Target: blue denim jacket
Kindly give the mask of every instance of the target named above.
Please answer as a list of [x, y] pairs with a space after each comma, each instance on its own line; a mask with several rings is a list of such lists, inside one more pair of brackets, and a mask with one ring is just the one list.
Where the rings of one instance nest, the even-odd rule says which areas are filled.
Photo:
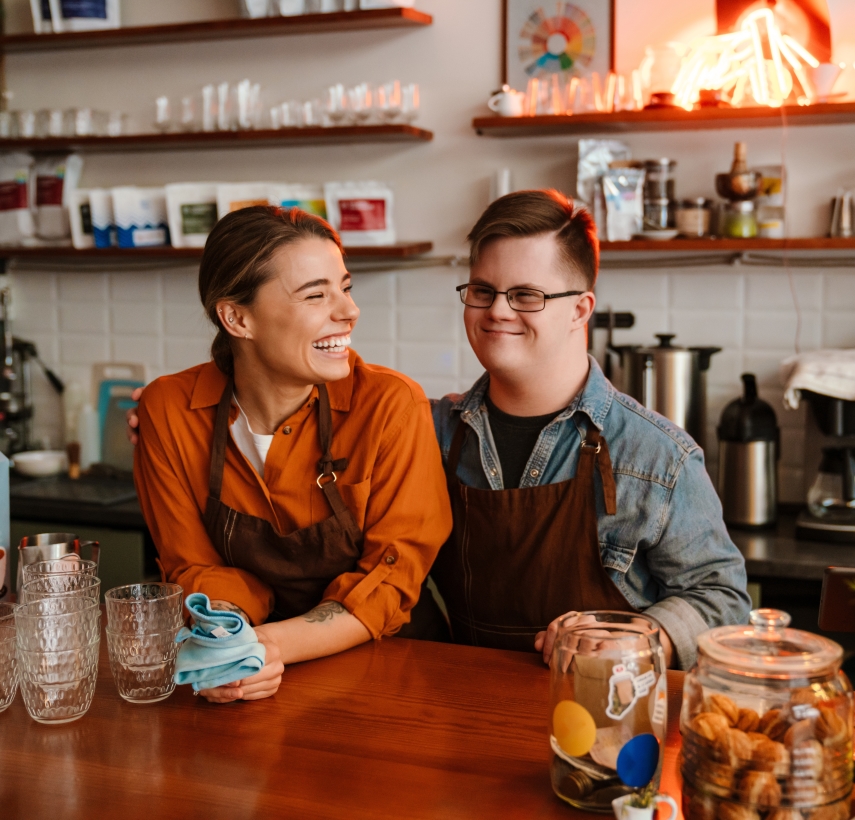
[[[749, 609], [744, 559], [728, 535], [722, 517], [721, 505], [704, 466], [703, 452], [687, 433], [614, 388], [592, 357], [586, 387], [541, 433], [521, 479], [520, 488], [564, 481], [575, 476], [582, 441], [591, 422], [601, 431], [609, 446], [617, 490], [617, 515], [605, 515], [601, 490], [597, 494], [598, 532], [603, 566], [630, 604], [659, 621], [671, 638], [680, 669], [689, 669], [696, 661], [697, 635], [710, 627], [746, 622]], [[485, 372], [467, 393], [432, 401], [434, 420], [444, 463], [459, 419], [474, 429], [461, 454], [457, 476], [466, 485], [482, 489], [503, 490], [501, 467], [489, 425], [484, 398], [490, 378]]]

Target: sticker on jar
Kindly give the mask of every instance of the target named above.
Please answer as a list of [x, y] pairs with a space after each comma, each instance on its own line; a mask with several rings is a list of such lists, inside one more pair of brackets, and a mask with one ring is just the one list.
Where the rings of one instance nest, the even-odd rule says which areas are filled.
[[606, 715], [615, 720], [622, 720], [632, 709], [638, 699], [647, 695], [656, 682], [656, 673], [652, 670], [638, 676], [633, 676], [632, 672], [623, 664], [616, 664], [609, 679], [609, 691], [608, 706], [605, 711]]

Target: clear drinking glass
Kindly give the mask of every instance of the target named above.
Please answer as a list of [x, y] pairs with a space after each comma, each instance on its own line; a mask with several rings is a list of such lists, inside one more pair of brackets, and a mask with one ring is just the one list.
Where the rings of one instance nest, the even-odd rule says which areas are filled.
[[172, 119], [170, 101], [166, 95], [160, 95], [155, 100], [154, 119], [153, 123], [156, 130], [162, 133], [168, 132], [172, 125]]
[[667, 724], [667, 691], [666, 668], [657, 625], [643, 615], [595, 610], [569, 615], [559, 630], [551, 659], [550, 732], [552, 786], [558, 797], [577, 808], [608, 812], [613, 801], [644, 789], [656, 792], [661, 771]]
[[419, 85], [415, 83], [406, 84], [402, 89], [402, 118], [408, 122], [412, 122], [418, 117], [420, 109], [420, 94]]
[[8, 603], [0, 603], [0, 712], [6, 709], [13, 701], [17, 690], [18, 682], [16, 641], [16, 633], [14, 617], [15, 605]]
[[100, 579], [81, 573], [56, 573], [35, 577], [23, 584], [20, 595], [22, 605], [45, 598], [83, 598], [92, 599], [97, 603], [100, 596]]
[[334, 126], [341, 124], [349, 117], [349, 103], [348, 94], [343, 84], [339, 83], [329, 87], [326, 92], [325, 107], [327, 116]]
[[80, 558], [73, 553], [66, 557], [36, 562], [22, 566], [22, 577], [24, 583], [38, 577], [49, 575], [74, 573], [96, 577], [99, 565], [94, 561]]
[[22, 110], [15, 112], [17, 136], [20, 138], [31, 138], [36, 136], [36, 127], [37, 121], [36, 112], [29, 110]]
[[18, 668], [21, 691], [28, 713], [39, 723], [66, 723], [82, 717], [90, 707], [96, 683], [100, 637], [100, 611], [97, 600], [79, 597], [69, 598], [43, 598], [18, 606], [15, 611]]
[[182, 614], [183, 590], [179, 585], [163, 583], [127, 585], [110, 590], [105, 595], [108, 618], [107, 637], [111, 670], [121, 698], [136, 703], [156, 702], [169, 696], [174, 689], [175, 661], [178, 647], [174, 640], [183, 623]]
[[349, 107], [352, 120], [358, 124], [364, 124], [372, 117], [375, 94], [371, 86], [367, 83], [361, 83], [348, 90]]
[[400, 81], [394, 80], [379, 86], [377, 90], [376, 108], [381, 119], [391, 122], [401, 115], [402, 107], [402, 98]]

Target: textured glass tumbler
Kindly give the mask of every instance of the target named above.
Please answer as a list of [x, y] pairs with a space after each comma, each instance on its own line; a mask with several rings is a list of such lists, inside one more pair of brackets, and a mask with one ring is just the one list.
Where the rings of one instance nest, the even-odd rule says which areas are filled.
[[42, 576], [58, 574], [79, 574], [96, 577], [98, 568], [97, 562], [80, 558], [74, 553], [62, 558], [40, 561], [22, 566], [22, 577], [24, 583]]
[[21, 589], [20, 599], [22, 604], [45, 598], [82, 598], [91, 599], [97, 603], [100, 596], [100, 579], [80, 573], [54, 573], [49, 575], [42, 575], [25, 582]]
[[90, 707], [96, 684], [100, 635], [100, 612], [97, 600], [84, 597], [55, 597], [36, 600], [16, 607], [15, 614], [19, 683], [28, 713], [37, 722], [49, 724], [70, 722], [83, 716]]
[[109, 590], [105, 594], [105, 599], [109, 631], [121, 634], [138, 635], [167, 633], [171, 630], [177, 630], [183, 623], [182, 613], [183, 591], [181, 585], [165, 583], [130, 584]]
[[14, 615], [15, 605], [7, 603], [0, 603], [0, 712], [6, 709], [14, 699], [18, 684], [16, 640], [16, 633]]
[[178, 646], [175, 642], [178, 627], [162, 633], [133, 634], [119, 633], [106, 629], [111, 671], [121, 698], [133, 703], [150, 703], [166, 699], [175, 689], [174, 674]]

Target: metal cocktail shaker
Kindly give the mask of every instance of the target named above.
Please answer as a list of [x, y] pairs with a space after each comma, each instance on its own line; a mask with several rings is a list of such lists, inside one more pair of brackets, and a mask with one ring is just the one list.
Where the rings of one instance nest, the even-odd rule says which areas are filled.
[[731, 526], [750, 529], [773, 526], [777, 519], [777, 468], [780, 434], [774, 409], [757, 395], [756, 376], [745, 372], [742, 376], [744, 388], [743, 396], [727, 405], [723, 412], [718, 430], [719, 455], [718, 490], [722, 502], [724, 521]]

